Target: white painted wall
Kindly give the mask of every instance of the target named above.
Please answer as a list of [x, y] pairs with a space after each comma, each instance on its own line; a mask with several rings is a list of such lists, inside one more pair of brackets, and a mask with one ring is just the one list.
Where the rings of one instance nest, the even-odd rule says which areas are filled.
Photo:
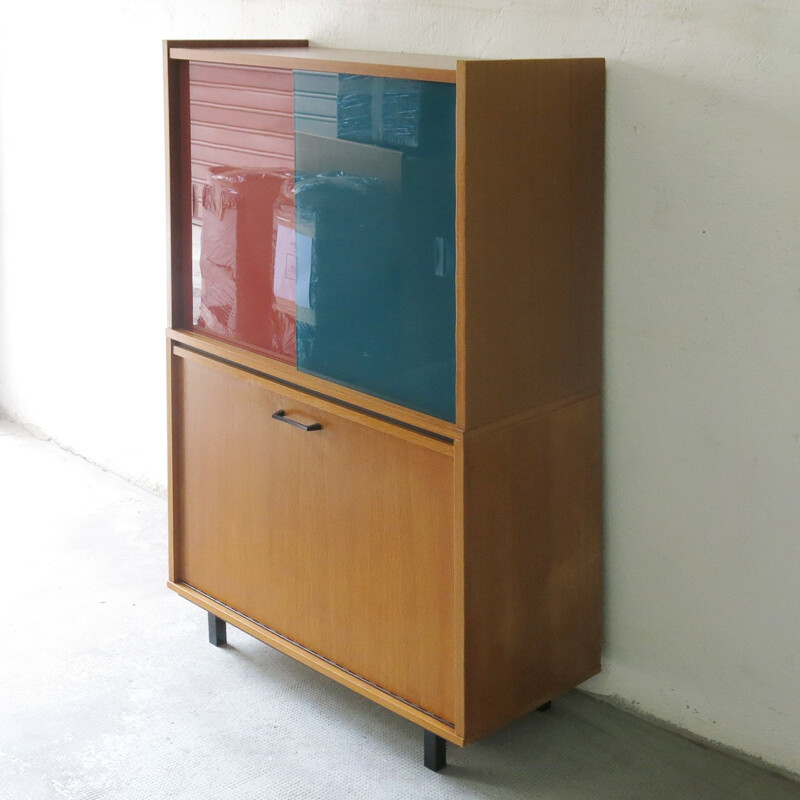
[[607, 312], [607, 642], [604, 673], [587, 686], [693, 732], [800, 773], [800, 147], [800, 8], [796, 2], [640, 0], [467, 0], [447, 2], [212, 0], [56, 0], [15, 4], [15, 20], [5, 11], [0, 43], [0, 406], [98, 463], [152, 486], [165, 483], [164, 366], [165, 284], [161, 38], [309, 36], [317, 44], [496, 57], [606, 56], [608, 63]]

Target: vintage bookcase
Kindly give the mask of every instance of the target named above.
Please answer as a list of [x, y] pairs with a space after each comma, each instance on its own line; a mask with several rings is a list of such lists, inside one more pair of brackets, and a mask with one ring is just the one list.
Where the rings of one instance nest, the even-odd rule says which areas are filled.
[[166, 41], [170, 294], [168, 341], [170, 498], [170, 587], [208, 612], [211, 642], [220, 644], [228, 622], [424, 728], [426, 766], [442, 768], [445, 740], [462, 746], [481, 738], [599, 672], [601, 635], [601, 388], [604, 136], [604, 63], [602, 59], [482, 60], [322, 49], [301, 41]]

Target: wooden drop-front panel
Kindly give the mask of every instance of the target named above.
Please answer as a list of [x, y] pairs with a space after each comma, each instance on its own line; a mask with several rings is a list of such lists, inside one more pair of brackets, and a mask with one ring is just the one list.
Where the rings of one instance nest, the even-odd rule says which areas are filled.
[[[173, 356], [174, 565], [176, 582], [187, 584], [373, 684], [445, 721], [454, 720], [453, 454], [410, 441], [407, 432], [397, 436], [344, 417], [286, 395], [275, 384], [207, 358], [189, 353], [185, 358]], [[323, 430], [306, 432], [271, 418], [279, 408], [302, 423], [321, 422]]]

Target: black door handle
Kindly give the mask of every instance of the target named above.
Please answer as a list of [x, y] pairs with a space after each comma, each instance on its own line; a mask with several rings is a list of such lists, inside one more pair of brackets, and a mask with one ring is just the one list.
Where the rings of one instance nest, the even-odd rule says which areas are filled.
[[306, 425], [290, 418], [286, 416], [286, 412], [282, 409], [280, 409], [271, 415], [273, 419], [286, 423], [307, 432], [321, 430], [323, 426], [319, 423], [313, 423], [309, 425]]

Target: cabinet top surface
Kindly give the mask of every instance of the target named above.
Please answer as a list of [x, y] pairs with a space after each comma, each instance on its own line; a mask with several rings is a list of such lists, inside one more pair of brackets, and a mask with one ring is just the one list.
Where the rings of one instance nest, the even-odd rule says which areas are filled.
[[244, 65], [306, 69], [314, 71], [321, 70], [375, 74], [376, 70], [393, 72], [401, 76], [405, 70], [415, 74], [426, 72], [431, 80], [454, 81], [458, 58], [454, 56], [436, 56], [406, 53], [393, 53], [313, 47], [222, 47], [204, 48], [201, 44], [188, 47], [174, 46], [169, 49], [170, 59], [203, 61]]

